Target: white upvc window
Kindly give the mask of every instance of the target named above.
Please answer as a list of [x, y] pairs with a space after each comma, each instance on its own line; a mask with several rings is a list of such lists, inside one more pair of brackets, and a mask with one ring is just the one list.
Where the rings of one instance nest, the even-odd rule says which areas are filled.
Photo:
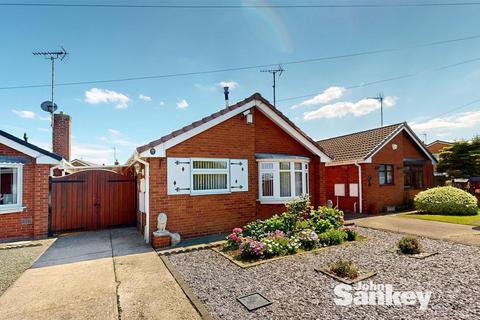
[[22, 202], [22, 196], [23, 166], [22, 164], [0, 163], [0, 213], [6, 213], [20, 211], [23, 209]]
[[308, 160], [303, 160], [297, 159], [293, 160], [287, 159], [283, 160], [271, 159], [263, 159], [258, 161], [259, 169], [259, 200], [263, 203], [283, 203], [288, 201], [303, 194], [308, 194]]
[[191, 185], [192, 187], [191, 194], [225, 193], [230, 191], [229, 175], [230, 167], [229, 159], [208, 159], [192, 158], [191, 173]]

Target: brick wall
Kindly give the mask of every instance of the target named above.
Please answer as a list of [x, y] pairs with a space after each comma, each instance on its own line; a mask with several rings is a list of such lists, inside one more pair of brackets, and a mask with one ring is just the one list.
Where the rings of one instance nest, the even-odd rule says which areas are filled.
[[303, 155], [311, 157], [311, 162], [309, 175], [311, 193], [314, 197], [315, 204], [325, 200], [325, 195], [315, 195], [323, 190], [324, 172], [324, 164], [319, 164], [319, 158], [314, 156], [258, 110], [253, 109], [254, 123], [248, 124], [242, 115], [235, 116], [167, 150], [167, 157], [188, 157], [231, 158], [248, 159], [249, 169], [249, 191], [218, 195], [167, 195], [167, 177], [166, 158], [152, 158], [148, 160], [150, 164], [150, 233], [156, 229], [158, 213], [165, 212], [168, 216], [167, 229], [172, 232], [179, 232], [183, 238], [229, 231], [234, 227], [241, 226], [257, 218], [266, 218], [274, 214], [283, 212], [283, 205], [258, 204], [258, 169], [254, 153], [275, 153]]
[[22, 197], [23, 205], [27, 208], [19, 212], [0, 214], [0, 240], [3, 241], [12, 239], [43, 238], [48, 235], [48, 189], [49, 165], [38, 165], [34, 163], [34, 159], [4, 145], [0, 144], [0, 155], [5, 156], [17, 156], [26, 157], [30, 163], [26, 163], [23, 167], [23, 193]]
[[[394, 206], [404, 204], [422, 190], [404, 189], [403, 163], [403, 159], [414, 159], [425, 160], [424, 169], [424, 188], [432, 187], [433, 183], [433, 167], [431, 162], [406, 133], [403, 132], [394, 138], [374, 156], [371, 163], [367, 163], [361, 164], [362, 170], [362, 175], [363, 213], [378, 213], [385, 210], [386, 206]], [[333, 200], [336, 205], [336, 199], [334, 196], [334, 183], [356, 183], [358, 180], [358, 168], [353, 164], [350, 165], [330, 166], [326, 168], [327, 181], [326, 185], [328, 198]], [[379, 182], [378, 172], [380, 164], [392, 164], [394, 167], [394, 185], [380, 185]], [[359, 199], [346, 196], [347, 197], [339, 197], [339, 209], [352, 211], [354, 202]], [[397, 144], [397, 149], [393, 151], [392, 144]], [[348, 184], [345, 191], [348, 195]]]
[[71, 119], [69, 115], [63, 113], [54, 114], [53, 131], [52, 138], [53, 152], [61, 156], [68, 161], [71, 157]]

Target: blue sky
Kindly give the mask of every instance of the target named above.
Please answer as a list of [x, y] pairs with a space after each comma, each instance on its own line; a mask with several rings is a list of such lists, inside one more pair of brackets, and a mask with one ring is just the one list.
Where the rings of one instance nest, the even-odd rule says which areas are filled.
[[[0, 87], [50, 83], [50, 66], [47, 60], [31, 55], [32, 51], [58, 48], [62, 45], [71, 53], [68, 61], [57, 64], [57, 82], [85, 81], [177, 73], [282, 62], [380, 49], [404, 47], [431, 42], [480, 35], [480, 6], [472, 7], [285, 9], [262, 8], [195, 10], [111, 8], [0, 7], [0, 21], [2, 49], [0, 63]], [[427, 133], [427, 141], [469, 138], [480, 133], [480, 101], [454, 111], [448, 112], [480, 97], [480, 60], [439, 71], [424, 72], [415, 77], [352, 89], [346, 88], [374, 81], [432, 69], [480, 57], [480, 38], [448, 44], [372, 55], [284, 66], [286, 70], [277, 82], [277, 107], [313, 138], [318, 139], [376, 127], [380, 124], [380, 111], [374, 101], [364, 99], [382, 92], [386, 97], [385, 124], [408, 121], [419, 134]], [[57, 87], [56, 100], [61, 110], [73, 117], [73, 152], [75, 157], [102, 163], [113, 163], [113, 146], [121, 162], [125, 161], [137, 146], [157, 138], [218, 110], [224, 106], [221, 82], [232, 82], [231, 101], [236, 102], [258, 91], [269, 100], [272, 96], [270, 75], [252, 69], [246, 70], [171, 78]], [[0, 90], [0, 129], [19, 136], [27, 132], [31, 141], [43, 147], [50, 147], [51, 134], [46, 114], [40, 110], [39, 103], [50, 98], [50, 88]], [[322, 95], [290, 100], [285, 99], [314, 93]], [[279, 1], [259, 1], [263, 3], [288, 3]], [[180, 1], [184, 3], [201, 3], [197, 1]]]

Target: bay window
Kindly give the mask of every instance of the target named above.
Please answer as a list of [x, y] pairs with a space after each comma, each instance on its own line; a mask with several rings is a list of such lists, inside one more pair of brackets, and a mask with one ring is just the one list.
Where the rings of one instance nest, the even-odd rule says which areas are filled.
[[259, 164], [259, 199], [261, 202], [282, 203], [290, 200], [303, 194], [308, 194], [308, 160], [300, 159], [291, 160], [289, 159], [260, 159], [262, 160], [257, 160]]
[[19, 208], [22, 206], [22, 165], [12, 164], [4, 164], [0, 163], [0, 212], [12, 209]]

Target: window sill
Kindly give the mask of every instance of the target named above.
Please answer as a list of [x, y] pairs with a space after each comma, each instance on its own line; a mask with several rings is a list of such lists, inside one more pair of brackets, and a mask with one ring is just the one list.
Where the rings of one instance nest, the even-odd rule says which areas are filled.
[[288, 202], [293, 200], [295, 198], [287, 198], [283, 199], [258, 199], [256, 200], [260, 202], [260, 204], [284, 204]]
[[22, 212], [27, 208], [23, 206], [8, 207], [2, 208], [0, 205], [0, 215], [3, 214], [16, 213], [20, 213]]

